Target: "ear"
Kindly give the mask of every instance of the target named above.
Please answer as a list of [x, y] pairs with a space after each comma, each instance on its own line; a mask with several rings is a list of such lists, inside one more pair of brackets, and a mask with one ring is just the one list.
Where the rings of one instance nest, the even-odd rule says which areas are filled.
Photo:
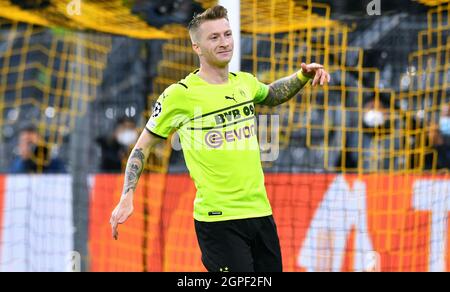
[[200, 56], [202, 53], [201, 54], [201, 49], [197, 43], [192, 43], [192, 47], [193, 49], [196, 53], [196, 54]]

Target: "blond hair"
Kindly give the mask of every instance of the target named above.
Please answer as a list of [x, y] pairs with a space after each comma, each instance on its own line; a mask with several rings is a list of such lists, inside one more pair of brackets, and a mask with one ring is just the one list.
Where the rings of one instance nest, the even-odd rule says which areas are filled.
[[195, 14], [190, 22], [188, 26], [189, 32], [192, 38], [193, 34], [197, 31], [201, 24], [207, 21], [220, 19], [224, 19], [228, 20], [228, 12], [226, 8], [220, 5], [216, 5], [216, 6], [209, 8], [203, 12], [199, 14]]

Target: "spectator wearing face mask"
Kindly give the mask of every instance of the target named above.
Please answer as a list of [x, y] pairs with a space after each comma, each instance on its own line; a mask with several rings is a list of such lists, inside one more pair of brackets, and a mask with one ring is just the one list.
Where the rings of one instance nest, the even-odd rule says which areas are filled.
[[48, 147], [40, 136], [37, 129], [34, 125], [27, 125], [20, 130], [17, 149], [18, 156], [13, 162], [9, 170], [10, 173], [15, 174], [40, 173], [64, 173], [66, 172], [64, 164], [61, 160], [55, 157], [51, 157], [51, 149]]
[[[365, 172], [372, 171], [377, 171], [381, 169], [388, 169], [391, 167], [389, 155], [382, 154], [390, 147], [391, 139], [386, 138], [392, 129], [391, 121], [390, 96], [389, 94], [380, 93], [380, 97], [377, 99], [373, 96], [366, 97], [363, 102], [362, 115], [362, 130], [357, 130], [347, 131], [346, 135], [345, 156], [345, 161], [342, 161], [343, 154], [338, 161], [337, 166], [351, 172], [359, 169]], [[355, 115], [351, 124], [351, 128], [358, 128], [359, 116]], [[379, 139], [374, 139], [376, 134]], [[393, 164], [396, 166], [397, 162]]]
[[431, 127], [432, 129], [429, 133], [428, 138], [431, 146], [437, 155], [429, 154], [425, 156], [425, 168], [429, 170], [434, 168], [434, 157], [436, 160], [436, 169], [450, 169], [450, 102], [449, 104], [444, 105], [442, 109], [441, 114], [439, 118], [439, 122], [437, 126]]
[[117, 120], [112, 135], [100, 137], [96, 141], [100, 145], [101, 151], [101, 157], [100, 170], [103, 172], [121, 172], [122, 170], [124, 160], [127, 159], [129, 153], [129, 149], [136, 141], [138, 137], [138, 134], [135, 121], [128, 117], [122, 117]]
[[364, 114], [363, 117], [364, 126], [368, 128], [376, 128], [380, 127], [384, 125], [386, 121], [386, 108], [383, 106], [375, 107], [375, 102], [376, 101], [372, 100], [364, 105], [367, 110]]

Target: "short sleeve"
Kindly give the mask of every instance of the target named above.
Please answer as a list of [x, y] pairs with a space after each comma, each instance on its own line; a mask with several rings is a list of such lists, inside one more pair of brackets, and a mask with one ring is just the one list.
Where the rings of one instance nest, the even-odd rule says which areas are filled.
[[187, 113], [183, 108], [184, 102], [183, 102], [185, 95], [185, 88], [177, 84], [173, 84], [166, 89], [159, 97], [154, 105], [152, 114], [146, 126], [146, 129], [153, 134], [162, 138], [167, 138], [173, 130], [178, 128], [187, 120], [189, 120]]
[[260, 103], [265, 100], [265, 99], [268, 95], [269, 91], [269, 86], [259, 81], [256, 77], [249, 73], [244, 73], [246, 79], [251, 89], [253, 95], [253, 99], [254, 103]]

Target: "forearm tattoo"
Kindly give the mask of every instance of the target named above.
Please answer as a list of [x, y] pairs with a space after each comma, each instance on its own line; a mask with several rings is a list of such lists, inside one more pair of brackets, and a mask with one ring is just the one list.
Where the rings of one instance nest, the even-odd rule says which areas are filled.
[[134, 150], [127, 163], [125, 174], [125, 179], [123, 191], [122, 196], [124, 196], [131, 190], [135, 191], [140, 176], [143, 170], [145, 162], [145, 155], [140, 148]]
[[265, 100], [261, 103], [270, 106], [276, 106], [285, 102], [289, 100], [294, 96], [304, 87], [307, 82], [303, 82], [298, 78], [296, 74], [292, 75], [275, 81], [269, 85], [269, 93]]

